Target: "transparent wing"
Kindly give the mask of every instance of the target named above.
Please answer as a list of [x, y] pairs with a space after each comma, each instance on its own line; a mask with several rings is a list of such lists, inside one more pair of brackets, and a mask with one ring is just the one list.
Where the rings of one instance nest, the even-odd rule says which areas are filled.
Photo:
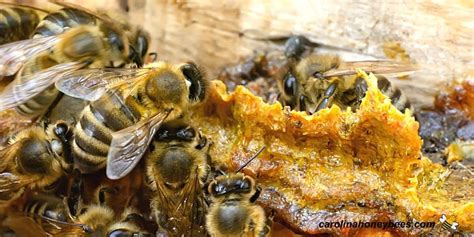
[[415, 72], [418, 68], [412, 64], [402, 63], [394, 61], [384, 60], [373, 60], [371, 61], [363, 61], [343, 62], [338, 68], [327, 71], [323, 73], [323, 77], [330, 77], [339, 76], [352, 75], [357, 74], [355, 69], [361, 69], [369, 73], [380, 74], [389, 74], [406, 75]]
[[0, 76], [10, 76], [16, 73], [26, 61], [34, 56], [51, 48], [59, 42], [60, 38], [57, 36], [50, 36], [46, 37], [43, 37], [18, 41], [6, 44], [0, 46]]
[[0, 172], [4, 172], [7, 168], [8, 167], [14, 163], [14, 162], [13, 158], [16, 156], [14, 154], [17, 152], [21, 144], [18, 142], [16, 143], [10, 144], [2, 148], [0, 148]]
[[16, 79], [7, 86], [0, 94], [0, 111], [11, 108], [15, 107], [25, 102], [46, 89], [50, 86], [56, 81], [66, 72], [72, 70], [76, 70], [86, 65], [85, 63], [75, 62], [59, 64], [49, 68], [36, 73], [30, 75], [22, 76], [21, 80]]
[[21, 180], [18, 176], [8, 172], [3, 172], [5, 173], [0, 173], [0, 199], [4, 200], [8, 200], [19, 190], [24, 186]]
[[137, 165], [151, 141], [155, 133], [169, 114], [172, 111], [164, 111], [158, 113], [151, 118], [142, 120], [134, 125], [113, 133], [112, 134], [112, 141], [108, 152], [106, 172], [108, 178], [113, 180], [122, 178], [132, 171], [135, 166]]
[[9, 219], [8, 223], [11, 227], [13, 221], [18, 222], [24, 224], [17, 227], [24, 228], [26, 223], [28, 227], [35, 225], [39, 226], [41, 230], [45, 232], [50, 236], [82, 236], [87, 233], [91, 232], [91, 228], [87, 225], [76, 223], [65, 222], [57, 220], [33, 213], [17, 212], [12, 212], [8, 214], [10, 219]]
[[115, 68], [105, 68], [103, 69], [86, 69], [65, 73], [61, 79], [56, 82], [56, 88], [65, 94], [73, 97], [91, 101], [97, 100], [99, 98], [104, 94], [106, 90], [125, 84], [130, 86], [144, 75], [151, 70], [147, 68], [131, 68], [127, 69]]

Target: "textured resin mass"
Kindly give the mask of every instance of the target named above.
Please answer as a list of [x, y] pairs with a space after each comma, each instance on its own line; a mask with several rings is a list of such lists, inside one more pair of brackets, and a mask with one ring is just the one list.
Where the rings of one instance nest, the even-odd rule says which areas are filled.
[[[474, 200], [472, 180], [464, 179], [454, 181], [447, 178], [456, 178], [456, 174], [447, 176], [447, 169], [423, 157], [420, 152], [422, 141], [418, 134], [418, 124], [408, 111], [402, 113], [392, 106], [388, 98], [377, 89], [375, 76], [364, 75], [370, 88], [357, 112], [343, 111], [336, 105], [310, 116], [304, 113], [284, 110], [279, 103], [267, 104], [240, 85], [234, 92], [228, 93], [224, 84], [219, 81], [213, 81], [209, 89], [210, 95], [206, 103], [191, 110], [190, 121], [212, 140], [211, 153], [213, 165], [231, 173], [247, 161], [255, 151], [265, 145], [267, 149], [243, 171], [257, 178], [259, 184], [263, 189], [258, 202], [265, 207], [268, 213], [274, 212], [275, 219], [283, 222], [294, 231], [305, 234], [331, 232], [343, 234], [353, 230], [334, 228], [320, 228], [318, 223], [330, 221], [433, 221], [438, 225], [442, 214], [446, 215], [450, 223], [457, 221], [462, 231], [474, 231]], [[395, 231], [416, 234], [432, 230], [419, 228], [396, 229]]]

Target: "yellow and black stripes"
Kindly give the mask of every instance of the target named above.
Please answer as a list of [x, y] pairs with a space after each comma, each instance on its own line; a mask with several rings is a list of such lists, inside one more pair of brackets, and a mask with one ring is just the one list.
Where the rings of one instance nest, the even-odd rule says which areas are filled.
[[29, 200], [25, 205], [22, 212], [28, 213], [32, 215], [37, 215], [43, 217], [49, 218], [54, 220], [66, 222], [67, 220], [67, 213], [64, 205], [62, 202], [62, 200], [55, 197], [42, 195], [38, 195]]
[[107, 155], [112, 138], [111, 133], [133, 125], [138, 122], [141, 116], [138, 112], [140, 109], [134, 106], [143, 106], [142, 103], [132, 97], [125, 102], [121, 100], [119, 95], [113, 92], [106, 92], [108, 93], [98, 100], [93, 102], [85, 108], [79, 121], [74, 130], [74, 139], [72, 142], [72, 151], [75, 164], [82, 172], [87, 173], [94, 172], [104, 167], [107, 159]]
[[413, 109], [408, 99], [402, 92], [400, 89], [392, 85], [391, 85], [390, 81], [386, 78], [381, 76], [378, 76], [378, 87], [383, 94], [390, 98], [392, 103], [399, 111], [403, 112], [406, 110], [404, 109], [409, 109], [413, 114]]
[[50, 36], [60, 34], [69, 29], [81, 25], [96, 25], [96, 18], [88, 13], [75, 9], [65, 8], [48, 15], [39, 23], [33, 34], [33, 37], [42, 36]]
[[39, 23], [41, 19], [42, 12], [24, 7], [8, 7], [6, 8], [0, 9], [0, 44], [4, 44], [12, 42], [21, 40], [28, 39]]

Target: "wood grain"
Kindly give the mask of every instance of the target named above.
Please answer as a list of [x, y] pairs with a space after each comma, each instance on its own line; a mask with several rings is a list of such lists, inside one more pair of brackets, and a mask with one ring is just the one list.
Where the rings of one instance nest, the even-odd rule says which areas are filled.
[[250, 55], [256, 50], [272, 50], [283, 46], [270, 41], [261, 39], [299, 34], [303, 34], [313, 41], [324, 45], [331, 51], [344, 52], [345, 58], [386, 58], [382, 47], [388, 42], [399, 42], [412, 61], [420, 66], [420, 70], [411, 76], [411, 80], [391, 80], [399, 86], [417, 106], [431, 105], [437, 89], [443, 88], [447, 82], [460, 77], [474, 66], [474, 2], [467, 0], [449, 1], [445, 0], [435, 1], [359, 1], [283, 0], [279, 1], [261, 0], [201, 0], [197, 1], [189, 0], [111, 0], [99, 1], [85, 0], [76, 2], [86, 7], [101, 8], [111, 11], [120, 11], [120, 5], [128, 3], [130, 10], [128, 14], [130, 21], [143, 27], [151, 33], [152, 39], [151, 50], [159, 53], [159, 58], [173, 62], [194, 61], [206, 68], [209, 76], [214, 78], [223, 66], [237, 63], [240, 58]]
[[215, 76], [223, 66], [235, 63], [242, 57], [252, 54], [254, 50], [268, 50], [281, 46], [266, 40], [256, 40], [252, 38], [266, 38], [296, 34], [303, 34], [315, 42], [338, 48], [339, 50], [361, 54], [370, 58], [385, 58], [383, 44], [390, 41], [398, 41], [407, 52], [412, 61], [420, 65], [420, 70], [407, 81], [393, 81], [404, 90], [410, 99], [416, 101], [418, 105], [431, 105], [433, 96], [437, 89], [443, 87], [446, 81], [462, 76], [465, 71], [472, 68], [474, 64], [474, 13], [473, 2], [463, 1], [452, 2], [444, 1], [431, 2], [399, 1], [335, 1], [329, 2], [321, 1], [299, 0], [270, 1], [266, 0], [220, 1], [205, 0], [201, 1], [149, 1], [135, 1], [130, 3], [132, 19], [140, 18], [144, 27], [152, 33], [154, 50], [158, 52], [161, 58], [177, 62], [185, 60], [194, 60], [208, 69], [209, 75]]

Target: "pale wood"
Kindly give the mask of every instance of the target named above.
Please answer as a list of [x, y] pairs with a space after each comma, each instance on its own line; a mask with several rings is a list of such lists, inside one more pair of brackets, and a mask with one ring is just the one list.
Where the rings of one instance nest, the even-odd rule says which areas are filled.
[[[130, 9], [129, 16], [130, 21], [143, 27], [152, 34], [152, 50], [158, 52], [160, 59], [178, 62], [193, 60], [206, 68], [210, 77], [214, 78], [223, 66], [235, 63], [241, 58], [250, 55], [256, 50], [276, 49], [278, 45], [269, 41], [253, 39], [294, 34], [304, 34], [315, 42], [345, 50], [371, 58], [385, 58], [382, 46], [389, 41], [398, 41], [411, 57], [421, 68], [409, 81], [391, 80], [397, 85], [418, 105], [431, 105], [436, 90], [445, 86], [446, 82], [460, 77], [474, 66], [474, 2], [467, 0], [448, 1], [444, 0], [434, 2], [422, 1], [339, 1], [285, 0], [280, 1], [260, 0], [202, 0], [198, 1], [186, 0], [167, 1], [163, 0], [135, 0], [129, 2]], [[87, 7], [105, 8], [112, 11], [118, 11], [119, 0], [93, 1], [75, 1]], [[346, 58], [353, 59], [353, 53]]]
[[[474, 3], [470, 1], [448, 1], [426, 2], [404, 1], [334, 1], [328, 2], [322, 1], [298, 0], [270, 1], [266, 0], [218, 1], [207, 0], [199, 1], [142, 1], [131, 2], [132, 19], [143, 19], [144, 27], [152, 33], [153, 46], [162, 58], [177, 62], [185, 60], [194, 60], [207, 68], [210, 75], [214, 77], [222, 66], [234, 63], [240, 58], [252, 54], [255, 49], [266, 49], [276, 47], [272, 42], [251, 39], [250, 37], [266, 37], [296, 34], [304, 34], [313, 41], [326, 45], [339, 47], [354, 52], [378, 58], [385, 58], [382, 47], [386, 41], [399, 41], [409, 55], [421, 68], [409, 81], [394, 80], [395, 84], [399, 85], [411, 100], [423, 105], [431, 105], [434, 92], [448, 81], [461, 76], [466, 71], [474, 66]], [[241, 37], [244, 32], [249, 37]], [[146, 14], [140, 16], [141, 11]]]

